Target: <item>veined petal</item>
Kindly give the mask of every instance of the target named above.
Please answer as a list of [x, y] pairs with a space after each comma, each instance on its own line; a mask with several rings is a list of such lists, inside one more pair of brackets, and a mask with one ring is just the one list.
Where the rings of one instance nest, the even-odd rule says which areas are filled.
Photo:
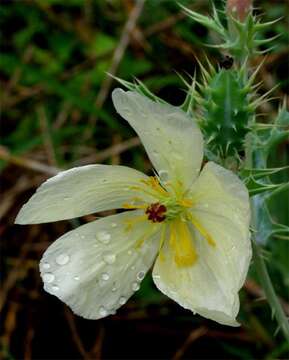
[[234, 326], [238, 325], [235, 319], [239, 309], [238, 292], [245, 280], [251, 257], [251, 247], [249, 230], [250, 212], [248, 192], [242, 182], [231, 172], [213, 163], [207, 163], [199, 178], [193, 185], [191, 192], [193, 205], [191, 213], [192, 219], [190, 226], [191, 236], [198, 258], [192, 266], [184, 267], [179, 267], [174, 260], [174, 250], [167, 244], [163, 251], [163, 261], [159, 258], [156, 263], [153, 274], [155, 282], [159, 289], [184, 307], [220, 323]]
[[126, 202], [132, 199], [138, 195], [144, 200], [151, 202], [153, 198], [146, 193], [141, 193], [133, 187], [140, 185], [140, 182], [148, 179], [148, 177], [139, 171], [123, 166], [99, 165], [86, 165], [88, 166], [77, 167], [60, 173], [44, 182], [26, 204], [21, 209], [15, 221], [18, 224], [30, 224], [48, 222], [73, 218], [101, 211], [119, 208]]
[[121, 116], [126, 119], [138, 134], [145, 148], [152, 163], [162, 179], [162, 175], [164, 175], [164, 181], [168, 180], [174, 183], [181, 182], [186, 189], [191, 185], [192, 181], [196, 178], [199, 172], [203, 156], [203, 141], [201, 133], [197, 126], [187, 114], [177, 107], [167, 104], [157, 103], [135, 92], [129, 91], [126, 92], [120, 89], [115, 89], [112, 94], [113, 102], [116, 109]]
[[237, 326], [238, 324], [235, 319], [239, 309], [239, 302], [237, 293], [232, 293], [230, 289], [226, 289], [226, 284], [222, 284], [222, 278], [218, 279], [218, 271], [216, 274], [209, 265], [210, 258], [202, 250], [200, 245], [203, 241], [205, 247], [209, 247], [197, 232], [191, 229], [191, 235], [198, 257], [194, 264], [189, 266], [180, 266], [175, 260], [175, 253], [173, 248], [166, 242], [162, 250], [161, 256], [159, 256], [154, 266], [153, 273], [153, 279], [159, 290], [185, 308], [213, 320], [225, 325]]
[[106, 217], [79, 227], [75, 230], [69, 232], [58, 239], [47, 249], [40, 263], [40, 270], [46, 291], [56, 296], [68, 305], [77, 314], [89, 319], [99, 319], [115, 312], [139, 287], [146, 273], [151, 266], [157, 254], [159, 230], [147, 221], [139, 221], [141, 212], [137, 210]]
[[231, 268], [227, 275], [231, 276], [231, 281], [235, 286], [238, 291], [245, 281], [252, 254], [249, 228], [250, 220], [250, 206], [248, 190], [239, 178], [232, 172], [212, 162], [208, 162], [205, 166], [196, 182], [194, 184], [192, 190], [192, 200], [194, 204], [192, 211], [192, 215], [211, 237], [216, 244], [216, 250], [222, 253], [224, 260], [218, 259], [225, 262], [227, 270]]

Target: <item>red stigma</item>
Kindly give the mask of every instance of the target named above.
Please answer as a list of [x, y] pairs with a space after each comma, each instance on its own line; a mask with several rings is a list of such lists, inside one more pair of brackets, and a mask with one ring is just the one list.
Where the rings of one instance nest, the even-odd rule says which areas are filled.
[[148, 219], [155, 223], [164, 221], [166, 217], [165, 215], [166, 211], [167, 210], [165, 206], [159, 203], [153, 203], [155, 204], [151, 204], [146, 210], [145, 213], [148, 214]]

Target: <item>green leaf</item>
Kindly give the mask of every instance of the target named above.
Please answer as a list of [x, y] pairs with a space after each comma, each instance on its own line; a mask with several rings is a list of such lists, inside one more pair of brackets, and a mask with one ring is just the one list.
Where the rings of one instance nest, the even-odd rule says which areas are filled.
[[285, 183], [278, 184], [266, 183], [259, 181], [255, 178], [253, 176], [249, 176], [244, 182], [249, 191], [249, 193], [251, 197], [256, 195], [262, 193], [275, 190], [285, 185], [283, 184]]

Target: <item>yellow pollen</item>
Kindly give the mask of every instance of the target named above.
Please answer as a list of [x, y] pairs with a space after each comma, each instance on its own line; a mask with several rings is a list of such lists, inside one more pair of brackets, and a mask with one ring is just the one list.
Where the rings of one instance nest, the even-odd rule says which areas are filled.
[[216, 244], [212, 237], [211, 236], [198, 221], [194, 218], [192, 214], [189, 214], [189, 218], [192, 223], [194, 226], [199, 232], [207, 241], [209, 245], [214, 246], [216, 246]]
[[174, 259], [177, 266], [180, 267], [184, 267], [193, 265], [196, 261], [198, 256], [197, 255], [196, 250], [193, 244], [193, 240], [190, 232], [188, 228], [187, 224], [179, 219], [172, 221], [170, 228], [170, 233], [169, 244], [175, 255]]

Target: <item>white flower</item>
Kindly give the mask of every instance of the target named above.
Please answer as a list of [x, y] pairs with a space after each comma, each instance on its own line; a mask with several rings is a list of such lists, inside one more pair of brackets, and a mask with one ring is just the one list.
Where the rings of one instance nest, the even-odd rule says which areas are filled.
[[67, 233], [54, 242], [46, 251], [40, 263], [40, 269], [46, 291], [56, 296], [70, 306], [75, 313], [89, 319], [98, 319], [113, 313], [138, 289], [143, 278], [154, 262], [153, 279], [158, 288], [185, 308], [221, 323], [234, 326], [238, 325], [235, 319], [239, 309], [238, 291], [244, 283], [251, 257], [249, 230], [250, 210], [247, 190], [235, 174], [210, 161], [200, 172], [203, 155], [203, 142], [201, 133], [196, 124], [179, 108], [165, 104], [156, 103], [137, 93], [116, 89], [113, 93], [113, 101], [117, 110], [137, 132], [157, 173], [156, 177], [149, 177], [135, 170], [123, 166], [89, 165], [62, 172], [44, 183], [21, 210], [16, 220], [18, 224], [40, 223], [68, 219], [110, 209], [130, 209], [119, 214], [106, 217], [89, 223]]

